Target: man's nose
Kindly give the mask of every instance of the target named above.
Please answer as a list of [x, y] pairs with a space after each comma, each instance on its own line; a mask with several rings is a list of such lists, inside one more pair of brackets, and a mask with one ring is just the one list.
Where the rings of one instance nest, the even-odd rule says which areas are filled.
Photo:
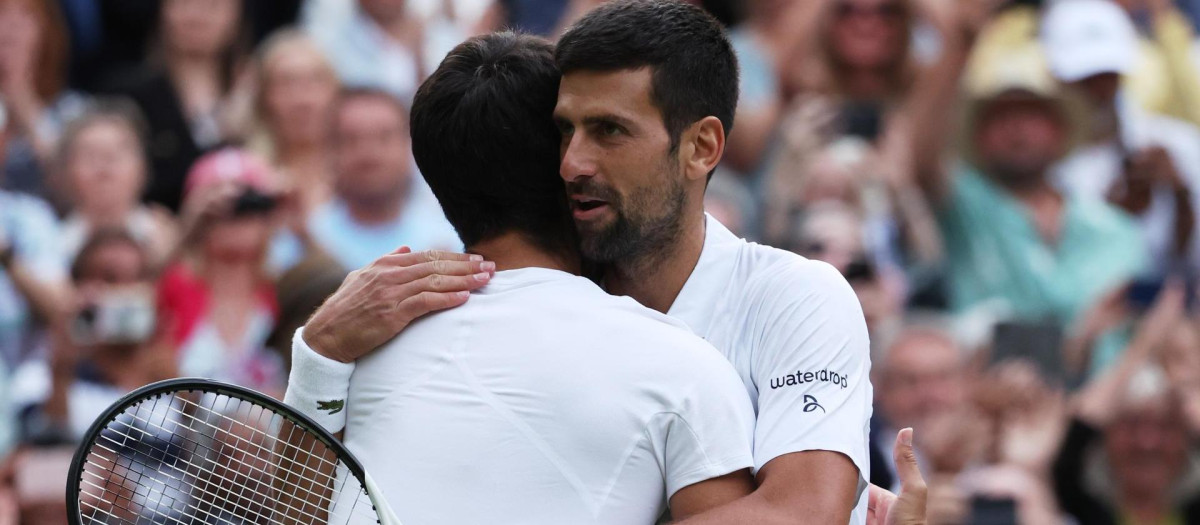
[[582, 178], [593, 176], [596, 172], [596, 167], [594, 151], [586, 142], [582, 134], [576, 133], [568, 142], [563, 151], [560, 167], [560, 174], [565, 182], [574, 182]]

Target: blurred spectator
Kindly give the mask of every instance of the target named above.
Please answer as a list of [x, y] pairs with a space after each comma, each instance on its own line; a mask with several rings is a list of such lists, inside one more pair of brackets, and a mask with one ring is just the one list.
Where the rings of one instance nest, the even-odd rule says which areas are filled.
[[280, 312], [279, 321], [274, 332], [268, 340], [268, 347], [278, 351], [290, 370], [292, 339], [296, 331], [302, 327], [327, 298], [333, 294], [346, 278], [347, 272], [342, 266], [329, 256], [320, 253], [310, 256], [278, 278], [276, 289]]
[[[933, 278], [920, 274], [923, 266], [928, 273], [934, 271], [943, 259], [941, 240], [933, 214], [926, 200], [900, 177], [886, 176], [883, 172], [902, 162], [882, 156], [888, 152], [899, 152], [895, 148], [876, 149], [859, 137], [842, 137], [822, 146], [787, 148], [768, 181], [765, 207], [765, 240], [781, 244], [795, 238], [796, 218], [815, 202], [826, 200], [840, 201], [856, 210], [862, 219], [860, 235], [865, 246], [865, 257], [872, 263], [898, 274], [906, 268], [911, 288], [919, 288]], [[908, 290], [900, 290], [903, 297]], [[816, 120], [824, 117], [812, 115]]]
[[248, 42], [248, 27], [243, 18], [242, 0], [163, 0], [160, 17], [158, 48], [151, 66], [128, 85], [118, 90], [132, 97], [139, 106], [149, 125], [149, 148], [151, 175], [145, 197], [176, 212], [180, 208], [185, 178], [191, 165], [202, 153], [215, 147], [241, 131], [247, 78], [242, 68]]
[[67, 281], [67, 267], [57, 243], [59, 226], [50, 207], [36, 197], [0, 190], [0, 359], [12, 366], [26, 358], [37, 343], [39, 333], [37, 321], [51, 318], [59, 309], [65, 293]]
[[[8, 365], [4, 360], [0, 359], [0, 458], [6, 458], [13, 447], [17, 436], [17, 422], [12, 405], [12, 398], [13, 394]], [[0, 485], [0, 500], [4, 497], [4, 489]], [[5, 524], [4, 519], [0, 516], [0, 524]], [[4, 503], [0, 501], [0, 507], [3, 507]], [[0, 465], [4, 461], [0, 459]], [[4, 510], [0, 508], [0, 513]]]
[[297, 193], [301, 209], [305, 214], [328, 200], [331, 195], [332, 178], [329, 172], [332, 161], [329, 154], [327, 128], [330, 121], [330, 111], [339, 88], [337, 77], [330, 63], [312, 40], [301, 31], [286, 29], [273, 35], [263, 43], [257, 53], [258, 96], [256, 102], [256, 124], [260, 127], [250, 139], [250, 148], [270, 160], [291, 190]]
[[[1187, 352], [1195, 356], [1197, 340], [1183, 317], [1185, 290], [1176, 283], [1162, 293], [1155, 305], [1142, 321], [1134, 338], [1118, 364], [1092, 383], [1077, 396], [1069, 429], [1053, 467], [1054, 484], [1063, 508], [1082, 523], [1195, 523], [1200, 521], [1200, 495], [1185, 492], [1185, 479], [1194, 464], [1189, 457], [1189, 442], [1195, 442], [1197, 426], [1183, 409], [1180, 394], [1186, 394], [1185, 385], [1169, 383], [1154, 361], [1162, 361], [1166, 347], [1183, 342]], [[1087, 481], [1088, 453], [1102, 444], [1109, 487], [1103, 494], [1093, 491]], [[1197, 378], [1194, 357], [1186, 375]], [[1181, 330], [1187, 335], [1178, 339]]]
[[82, 247], [71, 271], [76, 292], [72, 307], [56, 320], [50, 360], [30, 360], [14, 373], [15, 403], [21, 410], [23, 441], [41, 446], [76, 443], [102, 411], [126, 393], [145, 384], [175, 376], [172, 350], [156, 334], [151, 261], [139, 242], [121, 230], [98, 230]]
[[158, 269], [175, 247], [177, 233], [173, 220], [164, 209], [140, 203], [140, 198], [147, 179], [147, 166], [144, 151], [144, 126], [136, 107], [123, 100], [99, 101], [82, 116], [69, 124], [62, 138], [59, 157], [66, 185], [65, 192], [72, 204], [70, 214], [64, 221], [60, 239], [64, 254], [69, 260], [73, 258], [93, 232], [106, 229], [118, 229], [124, 231], [142, 245], [152, 266]]
[[44, 0], [0, 0], [0, 107], [7, 115], [10, 135], [0, 168], [3, 172], [4, 188], [46, 196], [48, 185], [46, 178], [62, 125], [82, 109], [82, 99], [78, 95], [66, 90], [68, 35], [55, 3]]
[[93, 92], [104, 88], [142, 64], [147, 54], [147, 49], [157, 21], [161, 0], [124, 0], [117, 2], [98, 0], [56, 0], [62, 8], [65, 20], [70, 29], [71, 43], [71, 66], [70, 83], [73, 88], [88, 92]]
[[[967, 141], [965, 159], [948, 167], [941, 162], [939, 146], [916, 151], [919, 181], [934, 203], [947, 249], [948, 282], [952, 308], [961, 311], [981, 305], [1001, 316], [1029, 319], [1055, 319], [1062, 324], [1072, 321], [1105, 292], [1128, 281], [1148, 264], [1136, 226], [1125, 214], [1104, 202], [1060, 193], [1051, 185], [1049, 168], [1068, 150], [1078, 125], [1071, 102], [1059, 92], [1036, 45], [1027, 43], [1003, 57], [1002, 68], [972, 71], [967, 81], [970, 98], [962, 133]], [[955, 80], [953, 72], [937, 81]], [[946, 105], [931, 99], [930, 105]]]
[[[410, 246], [413, 250], [438, 249], [460, 249], [461, 245], [453, 228], [449, 225], [428, 188], [417, 174], [411, 155], [406, 111], [397, 99], [383, 91], [366, 89], [353, 89], [344, 92], [334, 105], [332, 135], [334, 163], [334, 198], [313, 211], [307, 222], [308, 236], [348, 270], [357, 269], [402, 246]], [[272, 266], [284, 271], [297, 263], [303, 253], [295, 238], [278, 241], [272, 256]]]
[[183, 375], [222, 380], [275, 395], [281, 394], [284, 378], [279, 356], [264, 349], [265, 341], [275, 325], [278, 315], [274, 286], [264, 273], [266, 251], [273, 229], [273, 215], [278, 201], [276, 185], [270, 169], [264, 162], [236, 149], [223, 149], [201, 157], [188, 175], [184, 216], [186, 256], [166, 268], [158, 286], [160, 312], [172, 330], [172, 341], [178, 349], [179, 369]]
[[[913, 133], [942, 134], [938, 128], [920, 129], [909, 122], [916, 118], [915, 101], [938, 89], [937, 83], [913, 81], [935, 75], [941, 64], [959, 59], [955, 51], [968, 45], [992, 1], [978, 0], [951, 3], [893, 0], [840, 0], [808, 3], [762, 2], [757, 11], [770, 7], [777, 11], [750, 15], [746, 23], [758, 36], [740, 45], [741, 55], [750, 65], [742, 82], [747, 93], [774, 92], [765, 98], [745, 97], [739, 107], [738, 131], [731, 136], [731, 150], [738, 150], [737, 140], [751, 140], [750, 147], [764, 143], [746, 138], [759, 133], [777, 134], [778, 151], [769, 155], [762, 183], [762, 235], [767, 243], [781, 243], [791, 236], [792, 217], [814, 198], [839, 198], [857, 208], [865, 221], [869, 257], [878, 265], [907, 274], [904, 296], [930, 296], [929, 305], [941, 302], [928, 292], [944, 251], [929, 203], [909, 184]], [[942, 53], [923, 61], [914, 40], [922, 34], [941, 41]], [[812, 28], [813, 40], [785, 36], [797, 20]]]
[[864, 234], [863, 220], [854, 208], [839, 200], [827, 199], [812, 203], [798, 219], [797, 234], [786, 246], [792, 251], [808, 258], [828, 263], [838, 270], [850, 284], [861, 304], [868, 329], [871, 334], [878, 334], [893, 326], [899, 320], [903, 304], [903, 292], [898, 275], [881, 268], [868, 254]]
[[[405, 0], [357, 0], [353, 16], [343, 21], [334, 21], [336, 27], [313, 30], [314, 34], [334, 65], [343, 83], [349, 86], [378, 88], [391, 93], [407, 106], [422, 81], [465, 36], [452, 24], [442, 19], [425, 20], [411, 13]], [[327, 20], [318, 18], [308, 20], [311, 25], [330, 24]]]
[[926, 423], [943, 414], [960, 413], [967, 401], [965, 354], [948, 334], [936, 328], [914, 325], [905, 328], [894, 338], [873, 365], [876, 411], [871, 423], [871, 443], [872, 463], [871, 482], [879, 486], [896, 490], [899, 482], [889, 455], [892, 448], [892, 437], [898, 429], [910, 427], [925, 430]]
[[[1147, 112], [1174, 117], [1200, 126], [1200, 92], [1193, 87], [1200, 84], [1200, 70], [1196, 66], [1192, 50], [1194, 32], [1183, 16], [1170, 0], [1118, 0], [1118, 4], [1128, 12], [1138, 26], [1136, 38], [1138, 42], [1128, 74], [1122, 78], [1122, 85], [1128, 91], [1130, 101]], [[1002, 57], [1003, 51], [1039, 39], [1040, 11], [1034, 6], [1019, 6], [1008, 10], [993, 23], [981, 40], [974, 61], [987, 64], [989, 68], [995, 66], [994, 59]], [[1087, 62], [1099, 56], [1094, 49], [1082, 50], [1077, 63], [1084, 67]], [[1072, 0], [1058, 0], [1052, 4], [1067, 4]], [[1107, 61], [1113, 57], [1100, 57]]]
[[729, 173], [723, 170], [719, 170], [710, 181], [704, 195], [706, 212], [712, 215], [738, 237], [746, 237], [749, 226], [753, 220], [755, 208], [754, 197], [750, 191], [733, 179]]
[[1132, 72], [1138, 47], [1136, 31], [1127, 14], [1116, 4], [1107, 0], [1070, 0], [1055, 4], [1046, 12], [1043, 23], [1043, 35], [1051, 68], [1057, 77], [1078, 91], [1088, 104], [1091, 117], [1086, 124], [1084, 144], [1064, 159], [1057, 169], [1057, 176], [1069, 193], [1097, 199], [1106, 198], [1137, 218], [1156, 268], [1153, 272], [1160, 278], [1172, 270], [1200, 271], [1200, 243], [1193, 242], [1196, 232], [1196, 214], [1200, 207], [1195, 190], [1200, 182], [1200, 132], [1191, 124], [1146, 113], [1129, 100], [1127, 93], [1121, 87], [1121, 76]]
[[480, 24], [485, 31], [494, 31], [509, 28], [554, 39], [557, 35], [555, 33], [562, 28], [562, 23], [566, 21], [567, 14], [578, 10], [570, 6], [580, 1], [564, 0], [496, 0], [491, 2]]

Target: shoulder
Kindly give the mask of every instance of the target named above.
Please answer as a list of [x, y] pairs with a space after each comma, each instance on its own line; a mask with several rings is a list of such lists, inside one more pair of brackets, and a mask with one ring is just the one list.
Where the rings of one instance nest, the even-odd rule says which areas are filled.
[[809, 259], [787, 251], [751, 243], [745, 249], [750, 255], [750, 264], [755, 266], [748, 274], [745, 292], [750, 300], [761, 302], [764, 306], [804, 303], [814, 303], [818, 304], [851, 302], [857, 307], [857, 300], [852, 289], [837, 269], [825, 262]]
[[56, 219], [52, 208], [43, 200], [33, 195], [17, 192], [0, 191], [0, 202], [3, 206], [12, 210], [14, 219], [20, 221], [32, 221], [54, 223]]

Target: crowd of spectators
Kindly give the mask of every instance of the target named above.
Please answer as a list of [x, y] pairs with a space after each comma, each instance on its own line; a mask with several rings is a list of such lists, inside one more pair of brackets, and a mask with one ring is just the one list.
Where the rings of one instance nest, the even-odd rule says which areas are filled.
[[[827, 262], [839, 270], [857, 291], [871, 333], [876, 397], [871, 482], [896, 489], [889, 453], [897, 428], [915, 427], [919, 460], [930, 482], [929, 523], [1200, 524], [1200, 224], [1200, 0], [696, 0], [728, 26], [741, 69], [740, 103], [724, 161], [707, 190], [706, 209], [741, 236]], [[347, 273], [403, 245], [416, 250], [462, 248], [411, 158], [407, 108], [418, 85], [452, 46], [471, 35], [509, 26], [553, 38], [598, 0], [0, 0], [0, 525], [63, 523], [62, 490], [70, 448], [104, 407], [135, 387], [168, 377], [202, 375], [281, 395], [287, 375], [290, 335]]]

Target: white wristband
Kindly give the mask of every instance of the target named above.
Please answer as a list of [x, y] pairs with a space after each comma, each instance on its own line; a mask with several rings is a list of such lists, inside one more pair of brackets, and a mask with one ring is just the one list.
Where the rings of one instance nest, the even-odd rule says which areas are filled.
[[284, 400], [286, 404], [315, 421], [328, 431], [334, 433], [341, 431], [345, 427], [346, 419], [345, 405], [348, 394], [350, 379], [355, 367], [354, 363], [344, 363], [320, 355], [306, 344], [302, 337], [303, 326], [295, 332], [292, 343], [292, 364]]

